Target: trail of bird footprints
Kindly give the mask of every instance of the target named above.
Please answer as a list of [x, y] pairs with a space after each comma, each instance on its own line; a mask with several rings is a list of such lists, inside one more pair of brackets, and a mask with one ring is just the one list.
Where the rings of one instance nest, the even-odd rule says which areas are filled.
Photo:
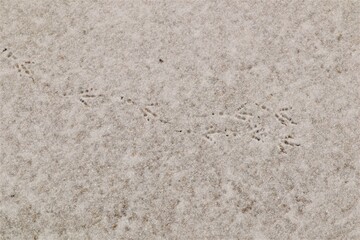
[[[225, 137], [231, 139], [249, 137], [249, 139], [258, 143], [273, 142], [275, 138], [279, 154], [287, 154], [289, 150], [302, 146], [300, 145], [293, 132], [294, 128], [298, 125], [297, 121], [291, 117], [292, 107], [289, 106], [274, 110], [264, 105], [256, 103], [244, 103], [232, 112], [228, 113], [220, 112], [218, 114], [212, 113], [192, 117], [197, 118], [201, 118], [201, 122], [205, 121], [203, 128], [199, 131], [191, 128], [185, 129], [174, 129], [174, 132], [181, 134], [197, 133], [202, 138], [210, 143], [216, 144], [218, 138]], [[159, 103], [139, 103], [130, 98], [123, 96], [116, 96], [111, 102], [118, 101], [122, 104], [125, 104], [136, 109], [143, 116], [145, 121], [152, 123], [172, 124], [172, 121], [158, 113]], [[86, 108], [96, 107], [104, 103], [110, 99], [95, 88], [83, 88], [79, 87], [77, 91], [71, 90], [62, 94], [63, 97], [72, 97]], [[21, 60], [9, 49], [5, 48], [0, 52], [2, 56], [10, 60], [11, 65], [15, 68], [20, 77], [27, 77], [35, 83], [35, 78], [31, 67], [35, 62], [28, 60]], [[281, 131], [275, 131], [269, 127], [277, 124], [281, 125], [274, 129], [281, 129]], [[222, 120], [217, 125], [215, 119]], [[282, 135], [283, 132], [287, 132], [289, 134]], [[226, 119], [218, 119], [220, 118], [228, 118]]]
[[18, 73], [20, 77], [26, 76], [32, 80], [32, 82], [35, 82], [35, 79], [33, 71], [31, 69], [31, 65], [35, 64], [34, 63], [34, 62], [29, 60], [23, 61], [20, 60], [13, 52], [6, 48], [4, 48], [1, 53], [3, 55], [8, 59], [9, 59], [11, 63]]
[[[228, 113], [220, 112], [218, 114], [212, 113], [208, 115], [204, 114], [200, 116], [192, 116], [195, 117], [200, 117], [202, 121], [206, 122], [200, 132], [190, 128], [184, 129], [174, 129], [174, 132], [181, 134], [195, 133], [210, 143], [216, 144], [218, 138], [225, 137], [230, 139], [234, 139], [247, 137], [257, 143], [276, 142], [279, 154], [287, 154], [289, 150], [302, 146], [297, 140], [293, 131], [298, 124], [291, 116], [292, 107], [284, 107], [277, 110], [273, 110], [266, 106], [255, 103], [249, 104], [245, 103], [239, 107], [233, 112]], [[171, 124], [172, 122], [158, 113], [159, 103], [140, 103], [130, 98], [123, 96], [112, 99], [112, 103], [117, 102], [138, 110], [146, 122], [154, 123], [158, 122], [164, 124]], [[76, 92], [63, 93], [63, 97], [71, 96], [75, 96], [84, 107], [92, 107], [105, 102], [106, 96], [94, 88], [85, 89], [81, 88]], [[215, 120], [220, 118], [226, 118], [233, 121], [226, 121], [226, 119], [221, 119], [217, 125]], [[275, 125], [276, 130], [269, 128], [269, 125]], [[215, 122], [209, 125], [213, 119]], [[288, 134], [282, 135], [283, 131]]]
[[[104, 103], [109, 99], [107, 96], [100, 92], [96, 88], [90, 87], [92, 88], [80, 88], [76, 91], [72, 90], [68, 92], [65, 92], [61, 95], [64, 97], [75, 97], [84, 107], [89, 108], [98, 106]], [[157, 113], [156, 108], [160, 105], [157, 103], [147, 103], [145, 104], [139, 103], [132, 99], [124, 96], [121, 96], [111, 100], [112, 102], [116, 102], [120, 104], [124, 104], [130, 107], [137, 109], [142, 115], [147, 122], [155, 122], [157, 121], [165, 124], [170, 122], [162, 117]]]
[[[250, 104], [245, 103], [239, 107], [232, 113], [226, 114], [223, 112], [218, 113], [218, 117], [224, 117], [230, 119], [234, 119], [236, 121], [219, 126], [215, 124], [205, 127], [204, 131], [202, 135], [205, 140], [211, 143], [216, 143], [218, 137], [226, 137], [232, 139], [248, 137], [254, 141], [259, 143], [272, 142], [276, 142], [279, 154], [287, 154], [291, 149], [302, 146], [301, 145], [294, 135], [294, 129], [298, 124], [291, 116], [292, 107], [285, 107], [277, 110], [273, 110], [264, 105], [256, 104], [258, 103]], [[208, 117], [215, 116], [215, 113], [211, 113]], [[268, 125], [275, 125], [275, 127], [271, 129]], [[282, 135], [283, 132], [288, 132], [288, 134]], [[185, 131], [177, 130], [177, 132], [183, 132]]]

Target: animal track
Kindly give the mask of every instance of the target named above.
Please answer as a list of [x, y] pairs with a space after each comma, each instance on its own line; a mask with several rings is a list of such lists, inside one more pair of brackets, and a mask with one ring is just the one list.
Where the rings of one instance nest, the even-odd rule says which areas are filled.
[[150, 121], [150, 118], [156, 118], [159, 116], [156, 113], [151, 111], [148, 106], [147, 107], [141, 108], [139, 109], [143, 112], [143, 116], [148, 120], [146, 121]]
[[103, 94], [96, 94], [96, 89], [90, 88], [91, 89], [80, 90], [80, 100], [84, 105], [89, 106], [89, 103], [94, 104], [95, 102], [100, 100], [101, 101], [104, 96]]
[[206, 139], [211, 142], [214, 142], [215, 140], [212, 136], [216, 134], [220, 134], [223, 132], [218, 129], [211, 125], [212, 126], [206, 127], [206, 131], [203, 135], [205, 138]]
[[281, 139], [280, 138], [280, 142], [278, 146], [279, 148], [279, 152], [285, 154], [287, 153], [286, 148], [299, 147], [302, 145], [296, 141], [293, 136], [294, 135], [287, 135]]
[[274, 115], [278, 121], [282, 124], [286, 126], [289, 124], [297, 125], [297, 124], [292, 118], [287, 115], [287, 112], [293, 108], [289, 107], [285, 107], [287, 108], [282, 108], [276, 113]]
[[245, 105], [246, 107], [247, 103], [242, 104], [239, 108], [238, 108], [236, 113], [235, 114], [235, 118], [240, 119], [238, 120], [246, 121], [250, 120], [253, 116], [253, 114], [245, 110]]
[[102, 102], [105, 97], [103, 94], [97, 93], [97, 89], [91, 88], [87, 89], [79, 88], [77, 92], [74, 95], [74, 92], [67, 92], [69, 93], [64, 92], [63, 95], [64, 97], [69, 96], [76, 96], [79, 100], [80, 102], [86, 106], [94, 105], [95, 103], [99, 101]]
[[264, 128], [262, 127], [258, 128], [254, 128], [254, 131], [253, 129], [251, 137], [256, 140], [259, 141], [260, 141], [264, 138], [262, 137], [266, 137], [267, 135]]
[[[274, 147], [278, 147], [280, 154], [287, 154], [287, 152], [302, 145], [294, 138], [294, 127], [298, 124], [291, 116], [292, 107], [284, 107], [275, 111], [264, 104], [254, 103], [245, 103], [232, 111], [228, 109], [221, 111], [192, 115], [193, 118], [198, 118], [198, 124], [192, 128], [179, 128], [173, 129], [174, 133], [179, 134], [188, 134], [192, 133], [191, 136], [197, 136], [211, 143], [217, 143], [217, 138], [233, 140], [246, 138], [256, 144], [270, 143], [275, 142]], [[159, 113], [159, 103], [155, 102], [151, 103], [147, 103], [141, 102], [120, 94], [119, 92], [109, 93], [113, 103], [119, 103], [141, 114], [146, 122], [153, 124], [159, 123], [168, 124], [173, 124], [173, 122], [168, 120]], [[93, 88], [85, 89], [80, 88], [76, 93], [64, 93], [63, 96], [73, 96], [79, 100], [85, 106], [92, 106], [106, 97]], [[284, 132], [292, 133], [284, 136]], [[202, 128], [206, 121], [207, 127]]]
[[14, 67], [18, 73], [20, 77], [25, 76], [29, 77], [35, 84], [35, 82], [34, 74], [30, 67], [30, 65], [34, 64], [34, 62], [29, 60], [25, 61], [21, 61], [10, 51], [6, 48], [2, 50], [2, 54], [6, 54], [5, 55], [11, 62], [11, 63]]
[[147, 104], [143, 107], [139, 107], [139, 108], [143, 114], [147, 121], [153, 120], [154, 121], [158, 120], [159, 121], [162, 123], [169, 123], [169, 121], [164, 119], [159, 116], [153, 108], [157, 107], [160, 105], [157, 103], [149, 103], [151, 104]]
[[250, 113], [246, 112], [240, 112], [236, 114], [235, 113], [235, 117], [241, 120], [246, 121], [252, 118], [254, 116]]
[[[287, 107], [281, 108], [277, 111], [275, 111], [265, 105], [256, 103], [252, 104], [245, 103], [238, 107], [233, 114], [218, 114], [227, 117], [230, 119], [235, 119], [235, 124], [237, 130], [230, 131], [229, 127], [231, 123], [226, 123], [221, 127], [213, 127], [211, 126], [206, 128], [202, 135], [207, 141], [214, 143], [216, 142], [216, 136], [223, 135], [233, 138], [241, 134], [244, 137], [248, 136], [249, 137], [257, 142], [262, 143], [278, 139], [279, 142], [278, 147], [280, 153], [286, 153], [292, 148], [302, 146], [294, 139], [293, 135], [287, 135], [281, 138], [281, 134], [284, 130], [291, 131], [293, 127], [298, 124], [290, 117], [290, 111], [293, 107]], [[269, 128], [268, 124], [276, 123], [275, 118], [284, 128]]]
[[[215, 139], [216, 135], [232, 139], [236, 137], [238, 135], [239, 131], [238, 129], [234, 128], [220, 127], [211, 125], [205, 128], [205, 133], [202, 134], [202, 137], [206, 139], [208, 141], [214, 143], [216, 143]], [[190, 130], [187, 130], [188, 133], [190, 133]]]

